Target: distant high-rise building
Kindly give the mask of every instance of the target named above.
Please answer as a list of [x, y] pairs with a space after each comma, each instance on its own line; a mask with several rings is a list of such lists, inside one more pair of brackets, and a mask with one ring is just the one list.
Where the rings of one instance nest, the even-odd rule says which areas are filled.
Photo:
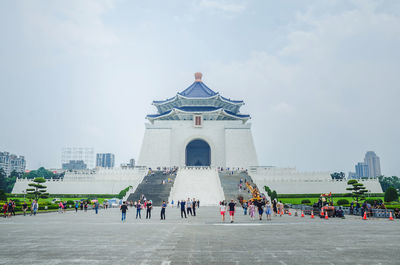
[[135, 167], [135, 159], [130, 159], [129, 165], [131, 168]]
[[3, 169], [8, 177], [9, 176], [11, 172], [15, 170], [16, 172], [23, 173], [25, 170], [26, 166], [26, 162], [23, 155], [18, 157], [17, 155], [11, 154], [8, 152], [0, 152], [0, 168], [4, 168]]
[[87, 169], [87, 165], [85, 164], [83, 160], [71, 160], [67, 163], [63, 163], [62, 165], [62, 169], [65, 170], [80, 170]]
[[356, 172], [349, 172], [348, 175], [348, 179], [357, 179], [358, 178]]
[[369, 177], [374, 177], [381, 176], [380, 159], [373, 151], [369, 151], [365, 153], [364, 163], [368, 165], [369, 175]]
[[96, 154], [96, 167], [111, 168], [113, 168], [115, 163], [115, 158], [114, 154], [110, 153], [98, 153], [100, 154]]
[[369, 172], [368, 165], [362, 162], [358, 162], [355, 167], [356, 173], [357, 178], [369, 178]]
[[68, 147], [62, 149], [62, 159], [61, 157], [62, 164], [67, 164], [71, 161], [77, 161], [82, 160], [87, 166], [87, 168], [94, 168], [94, 149], [92, 148], [76, 147]]

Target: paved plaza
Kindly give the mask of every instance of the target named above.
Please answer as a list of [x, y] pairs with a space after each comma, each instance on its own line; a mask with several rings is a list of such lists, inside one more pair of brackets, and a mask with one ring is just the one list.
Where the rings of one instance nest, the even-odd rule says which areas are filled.
[[93, 211], [84, 212], [50, 213], [34, 216], [17, 216], [10, 219], [0, 218], [0, 264], [218, 264], [400, 264], [400, 253], [398, 244], [400, 237], [400, 222], [396, 220], [392, 222], [386, 219], [376, 219], [364, 221], [357, 217], [352, 216], [345, 219], [310, 219], [310, 215], [304, 218], [291, 216], [273, 217], [272, 221], [252, 221], [240, 211], [237, 212], [237, 219], [235, 223], [222, 223], [216, 207], [199, 207], [198, 216], [181, 219], [179, 210], [175, 208], [167, 208], [167, 220], [161, 221], [159, 217], [160, 209], [155, 207], [152, 220], [134, 219], [134, 209], [130, 208], [127, 214], [127, 222], [121, 223], [119, 209], [101, 210], [97, 216]]

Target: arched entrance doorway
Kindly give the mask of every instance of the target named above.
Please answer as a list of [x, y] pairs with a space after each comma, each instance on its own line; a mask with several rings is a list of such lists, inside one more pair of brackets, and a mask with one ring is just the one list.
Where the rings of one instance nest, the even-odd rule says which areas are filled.
[[193, 140], [187, 144], [186, 149], [186, 166], [210, 166], [211, 162], [211, 150], [209, 145], [206, 141], [198, 139], [194, 140]]

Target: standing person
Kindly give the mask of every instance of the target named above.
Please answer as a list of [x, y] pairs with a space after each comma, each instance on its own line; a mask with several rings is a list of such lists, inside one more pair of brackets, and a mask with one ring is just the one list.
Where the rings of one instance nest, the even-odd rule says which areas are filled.
[[232, 224], [234, 221], [235, 208], [236, 202], [235, 204], [233, 199], [231, 199], [231, 201], [228, 206], [229, 208], [229, 213], [231, 221]]
[[63, 213], [63, 209], [64, 207], [62, 202], [60, 201], [59, 205], [58, 209], [59, 207], [58, 212], [59, 213]]
[[147, 210], [146, 211], [146, 219], [151, 219], [152, 202], [151, 200], [150, 200], [146, 205]]
[[88, 207], [88, 203], [86, 200], [84, 203], [84, 211], [87, 212]]
[[271, 217], [272, 213], [271, 205], [269, 201], [266, 202], [266, 208], [265, 206], [266, 212], [266, 217], [267, 221], [271, 221]]
[[185, 216], [186, 219], [187, 217], [187, 215], [185, 209], [186, 211], [185, 205], [186, 207], [186, 203], [183, 199], [180, 203], [181, 209], [181, 218], [183, 218], [183, 213]]
[[13, 210], [13, 204], [11, 199], [10, 198], [8, 205], [8, 210], [7, 208], [8, 213], [8, 217], [11, 217]]
[[77, 213], [79, 206], [79, 201], [76, 201], [75, 204], [75, 209]]
[[259, 220], [262, 220], [263, 210], [263, 201], [257, 201], [256, 204], [258, 210], [259, 216]]
[[126, 219], [126, 212], [128, 209], [128, 205], [127, 207], [125, 200], [121, 206], [120, 205], [120, 210], [122, 214], [121, 220], [123, 223]]
[[194, 197], [192, 201], [192, 206], [193, 216], [196, 216], [196, 201]]
[[137, 219], [139, 215], [140, 220], [141, 218], [141, 208], [142, 206], [140, 201], [139, 199], [136, 205], [136, 219]]
[[34, 207], [33, 205], [33, 215], [35, 216], [38, 210], [39, 206], [37, 201], [35, 199], [33, 202]]
[[12, 201], [12, 213], [15, 217], [15, 206], [16, 206], [14, 201]]
[[192, 203], [190, 199], [189, 197], [187, 201], [186, 202], [187, 212], [188, 216], [190, 211], [191, 216], [193, 216], [192, 208], [190, 207], [192, 207]]
[[174, 205], [174, 200], [172, 200], [171, 202], [171, 206], [173, 209]]
[[243, 206], [242, 206], [244, 211], [244, 215], [247, 215], [248, 203], [247, 202], [243, 202]]
[[67, 203], [68, 202], [64, 201], [63, 206], [63, 211], [65, 214], [67, 207]]
[[226, 207], [226, 203], [227, 202], [224, 201], [220, 202], [220, 213], [222, 217], [222, 222], [226, 221], [225, 220]]
[[177, 207], [178, 209], [180, 205], [180, 201], [178, 200]]
[[273, 205], [274, 216], [278, 215], [277, 214], [277, 202], [275, 198], [272, 203]]
[[35, 201], [34, 199], [31, 204], [31, 211], [30, 216], [34, 215], [33, 214], [33, 212]]
[[22, 206], [22, 208], [24, 215], [25, 216], [26, 216], [26, 212], [28, 207], [27, 202], [26, 204], [25, 200]]
[[97, 202], [96, 200], [94, 204], [95, 212], [97, 214], [98, 214], [99, 204], [98, 200]]
[[280, 201], [279, 200], [280, 208], [280, 215], [281, 217], [284, 213], [284, 204]]
[[254, 220], [255, 214], [255, 207], [254, 202], [251, 202], [249, 208], [249, 214], [252, 220]]
[[200, 201], [198, 199], [197, 204], [198, 209], [200, 206]]
[[165, 213], [167, 205], [168, 204], [164, 201], [162, 202], [161, 213], [161, 220], [165, 220]]
[[3, 206], [2, 210], [3, 210], [4, 217], [6, 218], [7, 217], [7, 213], [8, 205], [7, 201], [6, 201]]
[[81, 201], [80, 204], [80, 209], [82, 212], [83, 208], [83, 201]]

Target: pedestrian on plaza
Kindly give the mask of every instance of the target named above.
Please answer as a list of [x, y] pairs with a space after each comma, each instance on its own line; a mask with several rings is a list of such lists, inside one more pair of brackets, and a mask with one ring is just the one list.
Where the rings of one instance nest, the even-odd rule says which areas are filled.
[[271, 219], [272, 211], [270, 202], [267, 200], [265, 208], [266, 210], [266, 217], [267, 221], [271, 221]]
[[79, 201], [76, 201], [75, 204], [75, 209], [77, 213], [79, 206]]
[[242, 206], [244, 211], [244, 215], [247, 215], [248, 203], [247, 202], [243, 202], [243, 205]]
[[28, 208], [28, 206], [26, 202], [24, 201], [23, 205], [22, 206], [22, 211], [23, 209], [24, 216], [26, 216], [26, 212]]
[[13, 204], [11, 199], [10, 198], [8, 205], [7, 211], [8, 213], [8, 217], [11, 217], [13, 210]]
[[228, 206], [229, 207], [229, 211], [231, 222], [232, 224], [234, 221], [235, 208], [236, 204], [232, 198], [231, 201]]
[[4, 218], [8, 217], [7, 216], [8, 203], [6, 202], [5, 202], [2, 208], [3, 214], [4, 214]]
[[121, 206], [120, 205], [120, 210], [122, 214], [121, 220], [123, 223], [126, 219], [126, 212], [128, 209], [128, 205], [127, 207], [125, 200]]
[[353, 215], [354, 209], [354, 201], [352, 201], [350, 205], [350, 209], [349, 210], [351, 215]]
[[226, 221], [225, 220], [226, 207], [226, 203], [227, 202], [223, 201], [221, 202], [220, 203], [220, 208], [219, 206], [220, 210], [220, 213], [222, 218], [222, 222]]
[[180, 204], [180, 203], [179, 199], [177, 203], [177, 208], [179, 208]]
[[274, 216], [278, 215], [277, 214], [277, 202], [275, 198], [272, 203], [273, 207]]
[[84, 203], [84, 211], [87, 212], [88, 207], [88, 203], [86, 200]]
[[137, 219], [139, 215], [140, 220], [141, 218], [141, 212], [142, 206], [140, 201], [139, 199], [136, 205], [136, 219]]
[[35, 200], [33, 200], [30, 207], [31, 211], [30, 216], [34, 215], [33, 214], [33, 212], [35, 201]]
[[164, 201], [162, 202], [161, 211], [161, 220], [165, 220], [165, 213], [167, 205], [168, 204]]
[[12, 213], [15, 217], [15, 206], [16, 206], [14, 201], [12, 201]]
[[196, 201], [194, 197], [192, 201], [192, 206], [193, 216], [196, 216]]
[[187, 212], [188, 216], [190, 211], [190, 215], [193, 216], [192, 207], [192, 203], [189, 197], [187, 201], [186, 202]]
[[280, 215], [281, 217], [284, 213], [284, 205], [280, 200], [279, 203], [279, 207]]
[[252, 220], [254, 220], [255, 214], [255, 207], [254, 202], [251, 202], [249, 208], [249, 214]]
[[259, 216], [259, 220], [262, 220], [263, 210], [263, 201], [257, 201], [256, 204], [258, 210]]
[[173, 209], [174, 204], [174, 200], [172, 200], [171, 202], [171, 206]]
[[186, 210], [185, 205], [186, 207], [186, 203], [183, 199], [180, 203], [181, 209], [181, 218], [183, 218], [183, 213], [185, 216], [186, 219], [187, 217]]
[[60, 201], [58, 209], [58, 213], [63, 213], [63, 210], [64, 206], [62, 202]]
[[198, 209], [200, 206], [200, 201], [198, 199], [197, 204]]
[[33, 202], [33, 215], [35, 216], [38, 210], [39, 206], [37, 201], [35, 199]]
[[152, 202], [151, 200], [150, 200], [146, 205], [147, 210], [146, 213], [146, 219], [151, 219]]
[[98, 214], [99, 206], [99, 202], [96, 200], [94, 203], [94, 205], [95, 213]]
[[68, 202], [64, 201], [63, 206], [63, 211], [65, 214], [67, 207], [67, 203]]
[[83, 201], [81, 201], [80, 204], [80, 209], [82, 212], [83, 208]]

